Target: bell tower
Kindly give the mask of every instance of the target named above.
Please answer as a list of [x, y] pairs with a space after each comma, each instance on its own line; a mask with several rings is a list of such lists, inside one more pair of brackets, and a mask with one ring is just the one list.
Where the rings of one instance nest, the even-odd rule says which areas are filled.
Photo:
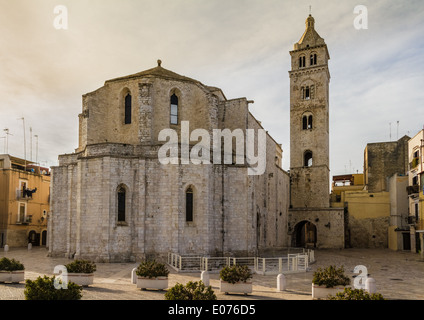
[[329, 54], [326, 43], [315, 30], [315, 20], [310, 14], [306, 20], [306, 28], [300, 40], [294, 44], [294, 48], [290, 53], [291, 57], [290, 86], [290, 157], [291, 197], [290, 202], [291, 208], [329, 208], [329, 177], [330, 173], [329, 166], [329, 89], [330, 75], [328, 67]]

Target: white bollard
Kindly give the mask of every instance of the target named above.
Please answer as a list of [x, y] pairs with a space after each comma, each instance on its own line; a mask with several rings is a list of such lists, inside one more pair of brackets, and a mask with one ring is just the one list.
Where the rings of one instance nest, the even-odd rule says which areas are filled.
[[372, 294], [376, 293], [376, 283], [375, 279], [371, 278], [368, 277], [366, 281], [365, 282], [365, 289], [368, 293]]
[[28, 243], [28, 250], [31, 250], [32, 248], [32, 243]]
[[206, 271], [202, 271], [201, 275], [201, 279], [205, 286], [208, 287], [210, 284], [210, 277], [209, 272]]
[[277, 277], [277, 291], [285, 291], [286, 289], [286, 279], [284, 275], [283, 274], [279, 274]]
[[137, 277], [136, 272], [137, 268], [133, 268], [135, 269], [132, 269], [131, 276], [131, 280], [132, 284], [137, 284]]
[[4, 247], [4, 252], [8, 252], [9, 250], [9, 246], [6, 244]]

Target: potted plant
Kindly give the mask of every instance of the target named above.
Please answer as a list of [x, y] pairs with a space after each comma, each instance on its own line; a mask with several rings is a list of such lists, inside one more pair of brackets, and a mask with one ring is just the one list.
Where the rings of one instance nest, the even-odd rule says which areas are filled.
[[252, 274], [248, 266], [243, 265], [236, 265], [232, 266], [225, 266], [220, 272], [220, 292], [224, 292], [226, 295], [230, 292], [235, 293], [242, 293], [246, 295], [249, 293], [252, 293], [252, 282], [248, 280], [252, 278]]
[[165, 294], [165, 299], [168, 300], [217, 300], [217, 298], [213, 291], [211, 286], [206, 286], [201, 280], [197, 282], [190, 281], [185, 285], [178, 283], [173, 287], [168, 290]]
[[339, 292], [343, 292], [346, 286], [350, 285], [350, 278], [345, 275], [343, 266], [338, 268], [335, 266], [331, 265], [324, 269], [319, 268], [315, 271], [313, 275], [312, 286], [312, 298], [319, 299], [326, 299], [330, 295], [335, 295]]
[[68, 281], [76, 284], [80, 286], [88, 286], [93, 284], [94, 280], [94, 273], [96, 270], [96, 263], [86, 260], [78, 260], [78, 259], [66, 265]]
[[140, 288], [142, 290], [148, 289], [153, 289], [162, 290], [168, 288], [168, 277], [169, 271], [165, 265], [154, 260], [150, 261], [142, 261], [138, 267], [136, 271], [137, 279], [137, 288]]
[[18, 261], [14, 259], [9, 259], [5, 257], [3, 257], [0, 261], [0, 283], [8, 282], [13, 283], [18, 283], [24, 281], [24, 265]]

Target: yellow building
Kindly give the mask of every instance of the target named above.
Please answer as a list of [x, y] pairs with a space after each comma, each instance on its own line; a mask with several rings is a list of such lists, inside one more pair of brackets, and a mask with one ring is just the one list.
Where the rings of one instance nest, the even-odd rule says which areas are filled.
[[358, 247], [371, 248], [378, 247], [389, 248], [395, 250], [409, 250], [409, 229], [407, 224], [408, 208], [408, 202], [406, 188], [408, 181], [408, 177], [404, 175], [396, 174], [387, 179], [387, 191], [371, 192], [368, 188], [363, 174], [352, 174], [348, 175], [333, 176], [333, 181], [331, 197], [331, 207], [345, 208], [346, 228], [346, 247]]
[[343, 175], [333, 176], [332, 191], [330, 196], [331, 200], [331, 207], [344, 207], [344, 203], [346, 202], [345, 195], [345, 191], [359, 191], [364, 189], [364, 174], [349, 174], [347, 175]]
[[29, 161], [8, 155], [0, 155], [0, 248], [7, 244], [10, 247], [16, 247], [27, 246], [29, 242], [34, 246], [46, 245], [47, 241], [47, 215], [49, 211], [50, 183], [50, 173], [48, 168], [42, 168]]

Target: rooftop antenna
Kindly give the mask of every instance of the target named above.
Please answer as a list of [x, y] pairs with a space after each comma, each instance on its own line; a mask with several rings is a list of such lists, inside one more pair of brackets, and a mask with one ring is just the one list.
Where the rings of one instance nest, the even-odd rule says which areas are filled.
[[23, 122], [24, 138], [24, 152], [25, 168], [25, 172], [26, 170], [26, 161], [27, 163], [26, 156], [26, 142], [25, 127], [25, 122], [24, 117], [20, 118], [17, 120], [22, 120]]
[[4, 131], [6, 135], [6, 147], [5, 151], [6, 149], [6, 154], [8, 154], [8, 136], [11, 135], [8, 128], [5, 128]]
[[36, 164], [37, 166], [37, 163], [40, 168], [40, 164], [39, 166], [38, 162], [38, 135], [34, 135], [34, 136], [36, 139]]
[[389, 141], [392, 141], [391, 134], [391, 121], [389, 124], [389, 131], [390, 129], [389, 134]]
[[33, 160], [32, 155], [32, 127], [30, 127], [30, 161], [31, 161]]

